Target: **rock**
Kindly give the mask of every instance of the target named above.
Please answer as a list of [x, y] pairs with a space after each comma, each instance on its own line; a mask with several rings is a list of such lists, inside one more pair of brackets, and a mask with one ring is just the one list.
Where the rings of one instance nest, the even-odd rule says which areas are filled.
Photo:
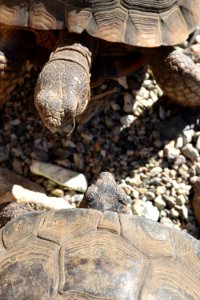
[[22, 204], [33, 204], [39, 207], [53, 209], [64, 209], [73, 207], [65, 200], [66, 199], [55, 197], [49, 197], [46, 195], [42, 193], [38, 192], [34, 192], [30, 190], [24, 188], [18, 185], [14, 185], [12, 191], [12, 193], [15, 198], [17, 203]]
[[186, 164], [186, 160], [185, 156], [181, 155], [179, 155], [175, 158], [174, 162], [174, 166], [179, 166], [183, 164]]
[[188, 130], [184, 130], [183, 132], [183, 136], [184, 142], [186, 144], [191, 143], [194, 133], [194, 130], [192, 129]]
[[167, 195], [163, 195], [163, 198], [165, 202], [170, 206], [168, 207], [172, 207], [171, 208], [175, 206], [176, 202], [176, 199], [172, 196]]
[[188, 158], [192, 161], [197, 161], [198, 157], [199, 159], [199, 154], [198, 150], [194, 148], [192, 144], [188, 143], [190, 144], [185, 145], [182, 149], [182, 153]]
[[170, 216], [173, 218], [178, 218], [179, 216], [179, 212], [174, 208], [173, 207], [170, 211]]
[[148, 201], [146, 201], [145, 210], [145, 212], [144, 216], [149, 219], [156, 221], [158, 221], [159, 217], [159, 211], [157, 207], [153, 206], [152, 202]]
[[132, 206], [132, 210], [133, 214], [139, 215], [140, 216], [144, 216], [149, 219], [156, 221], [159, 219], [159, 211], [157, 207], [153, 206], [152, 202], [148, 201], [144, 201], [139, 199], [136, 199], [133, 204]]
[[[45, 191], [41, 186], [23, 177], [8, 169], [0, 167], [0, 197], [8, 192], [11, 192], [14, 184], [16, 184], [21, 186], [25, 188], [30, 190], [39, 192], [44, 193]], [[1, 201], [0, 199], [0, 203], [2, 203]]]
[[174, 225], [170, 218], [166, 217], [163, 217], [160, 219], [160, 223], [165, 225], [166, 226], [170, 227], [174, 227]]
[[56, 188], [51, 190], [51, 195], [55, 196], [56, 197], [63, 197], [64, 195], [64, 191], [61, 189]]
[[160, 167], [154, 167], [154, 168], [150, 170], [150, 176], [153, 177], [157, 176], [158, 174], [162, 172], [162, 168]]
[[154, 200], [155, 196], [155, 194], [153, 192], [149, 191], [147, 191], [145, 195], [146, 199], [149, 200]]
[[166, 204], [162, 197], [163, 196], [158, 196], [154, 199], [154, 203], [156, 207], [160, 210], [164, 209], [166, 206]]
[[161, 195], [165, 193], [166, 191], [166, 187], [164, 186], [158, 186], [156, 189], [156, 195]]
[[159, 106], [159, 116], [161, 120], [165, 120], [166, 118], [166, 113], [163, 107], [164, 106]]
[[9, 153], [7, 149], [5, 148], [7, 147], [1, 146], [0, 149], [0, 163], [6, 162], [7, 161], [9, 157]]
[[200, 163], [198, 163], [200, 162], [196, 163], [195, 167], [196, 171], [196, 174], [199, 175], [200, 175]]
[[46, 163], [37, 161], [33, 161], [30, 167], [31, 172], [34, 174], [42, 176], [47, 178], [55, 182], [64, 188], [78, 191], [83, 192], [85, 192], [87, 188], [87, 181], [85, 176], [81, 173], [76, 172], [72, 170], [66, 169], [62, 167], [50, 163]]
[[129, 114], [129, 115], [122, 116], [120, 119], [121, 124], [126, 128], [130, 127], [133, 122], [134, 122], [135, 118], [134, 116]]
[[184, 220], [187, 220], [188, 218], [188, 210], [186, 206], [184, 205], [182, 206], [181, 215]]
[[164, 147], [164, 152], [165, 158], [166, 156], [168, 160], [172, 160], [176, 159], [179, 155], [180, 154], [180, 150], [175, 148], [174, 145], [174, 141], [173, 141], [169, 143]]
[[123, 108], [124, 112], [128, 113], [132, 113], [133, 111], [134, 100], [132, 95], [130, 93], [126, 93], [124, 97], [124, 104]]

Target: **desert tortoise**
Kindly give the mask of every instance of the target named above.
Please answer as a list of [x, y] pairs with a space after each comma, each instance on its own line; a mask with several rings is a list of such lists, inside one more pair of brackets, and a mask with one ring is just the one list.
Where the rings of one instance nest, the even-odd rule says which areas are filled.
[[[1, 59], [3, 67], [6, 71], [7, 54], [12, 48], [16, 49], [15, 43], [19, 46], [19, 36], [11, 33], [16, 29], [29, 28], [36, 34], [36, 41], [40, 31], [46, 30], [46, 36], [45, 40], [38, 38], [44, 45], [48, 40], [49, 30], [61, 30], [58, 41], [39, 77], [35, 91], [35, 104], [44, 123], [50, 130], [55, 131], [70, 124], [74, 124], [75, 117], [83, 112], [88, 102], [90, 95], [90, 70], [94, 65], [94, 78], [106, 77], [106, 72], [110, 75], [117, 75], [130, 70], [134, 67], [135, 62], [133, 49], [137, 48], [136, 52], [140, 51], [151, 67], [157, 81], [166, 94], [179, 103], [192, 106], [199, 105], [200, 101], [200, 72], [191, 59], [172, 47], [185, 40], [200, 21], [200, 0], [139, 0], [123, 1], [71, 0], [56, 1], [44, 0], [0, 0], [0, 22], [4, 33], [1, 38], [1, 44], [3, 44]], [[23, 53], [29, 51], [30, 43], [26, 44], [23, 51], [24, 40], [22, 36], [20, 43]], [[101, 53], [106, 54], [111, 57], [115, 54], [115, 59], [101, 58]], [[123, 49], [119, 55], [126, 57], [120, 59], [116, 53], [119, 48]], [[113, 46], [113, 51], [106, 49]], [[138, 64], [142, 61], [140, 54]], [[11, 32], [10, 36], [7, 32]]]
[[188, 234], [180, 231], [143, 218], [120, 212], [125, 212], [126, 202], [125, 193], [116, 185], [113, 176], [106, 172], [101, 174], [95, 183], [88, 190], [85, 196], [85, 202], [88, 206], [99, 209], [87, 209], [83, 208], [54, 211], [43, 213], [28, 213], [9, 222], [0, 232], [0, 299], [6, 300], [10, 299], [93, 299], [134, 300], [138, 299], [145, 300], [149, 299], [156, 300], [160, 299], [195, 300], [199, 299], [200, 291], [200, 242]]

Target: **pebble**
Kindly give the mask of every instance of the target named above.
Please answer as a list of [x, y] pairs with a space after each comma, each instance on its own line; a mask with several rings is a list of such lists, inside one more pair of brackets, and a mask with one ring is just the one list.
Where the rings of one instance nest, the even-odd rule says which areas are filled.
[[197, 160], [199, 157], [199, 151], [193, 147], [193, 145], [189, 143], [190, 144], [185, 145], [182, 149], [182, 151], [183, 155], [184, 155], [192, 161], [197, 161]]
[[159, 219], [159, 211], [157, 207], [153, 206], [152, 202], [148, 201], [145, 202], [141, 200], [137, 199], [133, 202], [132, 209], [133, 214], [139, 215], [140, 216], [144, 216], [149, 219], [156, 221]]
[[133, 115], [124, 115], [126, 116], [122, 116], [120, 119], [121, 124], [126, 128], [132, 126], [130, 125], [134, 122], [135, 118]]
[[128, 113], [132, 113], [133, 111], [134, 99], [132, 95], [128, 93], [126, 93], [124, 97], [124, 104], [123, 108], [124, 112]]
[[160, 210], [164, 209], [166, 207], [166, 203], [163, 199], [162, 196], [157, 196], [156, 198], [155, 196], [154, 202], [155, 206]]
[[6, 162], [8, 160], [9, 156], [9, 151], [3, 146], [1, 146], [0, 149], [0, 163]]
[[87, 181], [85, 176], [81, 173], [76, 172], [72, 170], [66, 169], [62, 167], [50, 163], [46, 163], [37, 161], [33, 161], [30, 166], [30, 169], [32, 173], [45, 177], [55, 182], [59, 185], [63, 186], [65, 188], [74, 190], [82, 192], [85, 192], [87, 188]]
[[162, 168], [160, 167], [156, 167], [150, 170], [150, 176], [153, 177], [157, 176], [158, 174], [162, 172]]

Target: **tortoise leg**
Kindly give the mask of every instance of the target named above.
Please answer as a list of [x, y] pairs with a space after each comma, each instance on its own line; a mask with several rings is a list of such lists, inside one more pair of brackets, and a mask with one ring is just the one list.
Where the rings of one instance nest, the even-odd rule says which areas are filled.
[[10, 93], [15, 87], [19, 79], [22, 75], [25, 69], [25, 65], [28, 58], [30, 48], [35, 44], [34, 34], [29, 31], [25, 30], [11, 30], [6, 27], [4, 28], [0, 27], [0, 33], [1, 31], [0, 38], [0, 105], [1, 107], [9, 97]]
[[200, 106], [200, 68], [197, 67], [191, 59], [180, 50], [176, 50], [172, 47], [160, 47], [158, 48], [150, 49], [146, 49], [143, 51], [152, 70], [155, 78], [157, 82], [163, 90], [165, 94], [171, 98], [178, 103], [185, 106]]
[[114, 178], [112, 174], [108, 172], [102, 172], [98, 177], [96, 181], [88, 188], [80, 205], [81, 208], [90, 208], [99, 210], [104, 211], [112, 211], [121, 213], [125, 213], [128, 212], [127, 201], [126, 193], [124, 191], [121, 187], [117, 185]]
[[76, 116], [81, 114], [86, 107], [90, 96], [90, 72], [91, 60], [90, 39], [85, 38], [85, 35], [81, 35], [71, 34], [66, 31], [63, 31], [60, 37], [56, 48], [52, 53], [49, 60], [43, 68], [38, 78], [35, 90], [35, 105], [46, 127], [53, 132], [66, 127], [69, 133], [69, 126], [74, 126]]

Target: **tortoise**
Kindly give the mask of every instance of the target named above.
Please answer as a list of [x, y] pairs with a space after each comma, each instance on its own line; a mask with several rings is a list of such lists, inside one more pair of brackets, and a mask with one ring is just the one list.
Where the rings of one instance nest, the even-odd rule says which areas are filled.
[[[17, 68], [21, 67], [26, 59], [23, 55], [30, 56], [30, 52], [37, 47], [50, 50], [43, 60], [48, 59], [40, 74], [35, 89], [35, 105], [45, 125], [53, 132], [74, 124], [76, 117], [84, 111], [90, 97], [90, 77], [93, 84], [99, 83], [107, 77], [118, 76], [131, 71], [140, 65], [145, 61], [150, 65], [156, 80], [167, 95], [175, 101], [183, 105], [196, 106], [200, 104], [200, 73], [198, 67], [182, 52], [177, 51], [174, 46], [184, 41], [200, 21], [200, 0], [159, 0], [140, 0], [124, 1], [114, 0], [109, 2], [93, 0], [65, 0], [61, 1], [39, 0], [0, 0], [0, 21], [3, 34], [1, 38], [1, 62], [4, 75], [7, 69], [12, 70], [17, 55], [18, 64]], [[27, 31], [31, 31], [35, 38], [29, 36], [30, 42], [26, 42], [23, 29]], [[52, 31], [60, 31], [59, 38], [54, 38]], [[44, 57], [39, 50], [37, 57]], [[3, 75], [3, 80], [8, 77]]]
[[87, 207], [45, 212], [30, 212], [9, 222], [0, 230], [0, 299], [75, 299], [101, 299], [126, 300], [166, 299], [198, 300], [200, 293], [200, 242], [188, 234], [177, 229], [168, 227], [142, 217], [134, 216], [128, 213], [126, 194], [116, 183], [111, 173], [102, 172], [93, 185], [89, 187], [84, 197], [83, 207], [86, 203]]

